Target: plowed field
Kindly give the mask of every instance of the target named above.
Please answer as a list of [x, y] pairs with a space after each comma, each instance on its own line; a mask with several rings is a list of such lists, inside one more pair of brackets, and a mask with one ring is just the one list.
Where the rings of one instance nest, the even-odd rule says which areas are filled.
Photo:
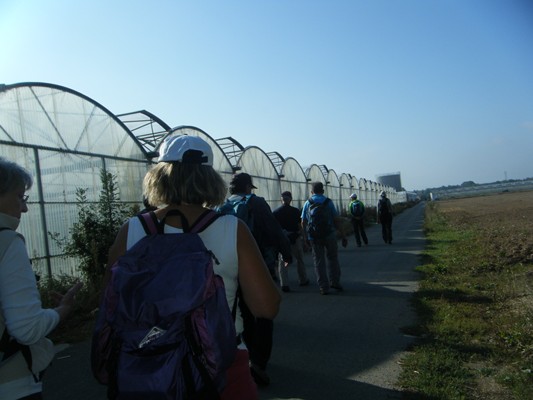
[[487, 245], [487, 251], [500, 263], [506, 264], [525, 263], [533, 263], [533, 192], [511, 192], [488, 196], [439, 201], [438, 208], [445, 215], [451, 224], [479, 230]]

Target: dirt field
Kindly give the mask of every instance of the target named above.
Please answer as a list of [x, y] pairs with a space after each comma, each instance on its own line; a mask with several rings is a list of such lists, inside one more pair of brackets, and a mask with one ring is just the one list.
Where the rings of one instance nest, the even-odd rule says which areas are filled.
[[[524, 379], [524, 369], [515, 373], [515, 383], [505, 387], [497, 381], [512, 371], [516, 371], [517, 366], [527, 365], [532, 356], [531, 335], [531, 319], [533, 312], [533, 191], [529, 192], [510, 192], [487, 196], [440, 201], [434, 203], [439, 212], [445, 214], [447, 221], [454, 226], [464, 229], [477, 231], [476, 240], [481, 242], [481, 246], [473, 246], [474, 249], [483, 249], [482, 255], [472, 254], [477, 273], [487, 279], [498, 279], [498, 284], [494, 286], [493, 300], [497, 298], [491, 308], [491, 317], [496, 328], [487, 333], [487, 342], [499, 348], [494, 354], [505, 355], [500, 358], [489, 359], [469, 366], [476, 377], [475, 390], [477, 399], [531, 399], [530, 383], [517, 383]], [[501, 338], [512, 338], [513, 334], [521, 338], [514, 344]], [[499, 371], [493, 374], [475, 373], [484, 370]], [[526, 393], [519, 396], [514, 391]], [[478, 311], [483, 312], [483, 306]]]
[[472, 228], [480, 229], [488, 239], [487, 247], [494, 257], [507, 264], [524, 263], [533, 263], [533, 191], [528, 192], [511, 192], [488, 196], [440, 201], [436, 202], [439, 209], [450, 219], [451, 223], [462, 226], [466, 225]]

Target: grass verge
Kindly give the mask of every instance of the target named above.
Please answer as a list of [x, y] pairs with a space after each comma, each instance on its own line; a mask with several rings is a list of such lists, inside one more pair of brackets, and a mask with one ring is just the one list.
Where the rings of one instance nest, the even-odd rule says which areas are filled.
[[533, 306], [531, 289], [533, 281], [533, 266], [526, 262], [511, 262], [497, 246], [487, 246], [490, 230], [478, 229], [475, 224], [456, 224], [438, 210], [437, 206], [431, 203], [426, 209], [425, 229], [428, 241], [422, 265], [419, 269], [422, 275], [420, 287], [413, 300], [419, 316], [419, 325], [407, 328], [407, 332], [420, 338], [403, 361], [403, 369], [399, 381], [407, 399], [525, 399], [533, 399]]

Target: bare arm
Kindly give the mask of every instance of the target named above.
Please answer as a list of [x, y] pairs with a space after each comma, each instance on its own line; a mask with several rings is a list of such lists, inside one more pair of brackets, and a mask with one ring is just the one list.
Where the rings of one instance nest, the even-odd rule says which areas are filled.
[[108, 254], [108, 259], [104, 276], [104, 287], [106, 287], [110, 279], [111, 275], [111, 267], [117, 260], [121, 256], [126, 252], [127, 239], [128, 227], [128, 222], [126, 222], [121, 228], [118, 233], [113, 244], [110, 248]]
[[247, 305], [254, 316], [262, 318], [273, 319], [278, 313], [281, 300], [281, 296], [273, 281], [256, 243], [248, 227], [239, 219], [237, 231], [237, 244], [239, 271], [239, 281], [241, 288], [242, 294]]
[[301, 224], [302, 234], [304, 247], [305, 249], [309, 249], [310, 247], [310, 242], [307, 233], [307, 221], [304, 217], [304, 219], [302, 219]]
[[307, 202], [304, 205], [300, 218], [300, 221], [304, 243], [308, 243], [307, 230], [307, 219], [305, 213]]
[[304, 233], [304, 237], [307, 230], [307, 221], [304, 219], [302, 219], [301, 222], [301, 229], [303, 235]]

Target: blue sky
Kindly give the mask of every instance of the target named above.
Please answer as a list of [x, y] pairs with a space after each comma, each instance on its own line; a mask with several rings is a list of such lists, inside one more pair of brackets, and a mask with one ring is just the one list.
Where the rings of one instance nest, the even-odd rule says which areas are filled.
[[403, 186], [408, 190], [459, 184], [471, 180], [477, 183], [533, 177], [533, 2], [526, 0], [247, 0], [146, 1], [0, 0], [0, 83], [45, 82], [65, 86], [89, 96], [116, 114], [146, 109], [173, 126], [194, 125], [216, 138], [231, 136], [245, 146], [253, 145], [297, 159], [304, 168], [312, 163], [323, 164], [337, 172], [375, 180], [378, 174], [401, 172]]

